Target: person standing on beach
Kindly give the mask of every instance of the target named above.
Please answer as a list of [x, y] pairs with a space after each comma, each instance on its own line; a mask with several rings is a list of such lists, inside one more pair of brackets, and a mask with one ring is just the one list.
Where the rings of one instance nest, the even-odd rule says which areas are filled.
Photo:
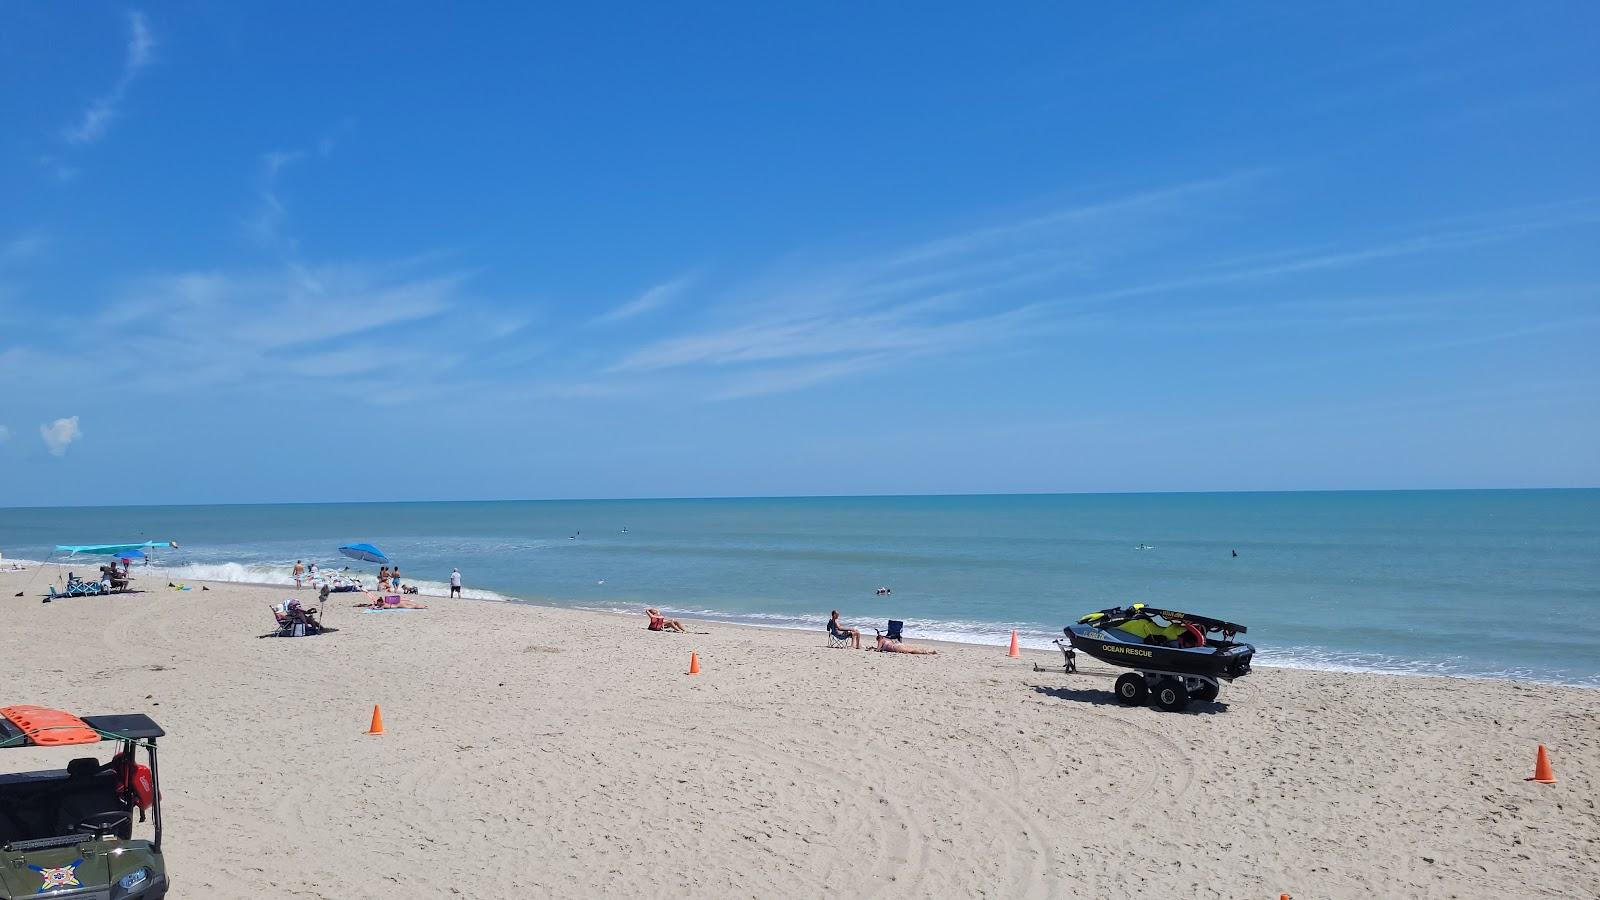
[[449, 579], [450, 587], [450, 597], [457, 598], [461, 597], [462, 585], [462, 579], [458, 568], [453, 568]]
[[292, 573], [296, 589], [302, 588], [302, 579], [305, 569], [301, 560], [297, 560], [293, 568]]
[[399, 568], [397, 565], [392, 568], [390, 575], [392, 584], [394, 590], [399, 591], [401, 588], [401, 577]]

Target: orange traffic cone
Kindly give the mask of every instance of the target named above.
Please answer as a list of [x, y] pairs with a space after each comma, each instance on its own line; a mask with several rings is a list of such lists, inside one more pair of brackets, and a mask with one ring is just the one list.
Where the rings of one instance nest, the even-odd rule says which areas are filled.
[[369, 731], [365, 734], [374, 735], [380, 735], [385, 734], [380, 707], [375, 704], [372, 716]]
[[692, 675], [700, 674], [700, 668], [697, 653], [693, 651], [691, 653], [691, 660], [688, 672], [687, 674]]
[[1007, 656], [1010, 658], [1019, 658], [1020, 654], [1018, 642], [1018, 638], [1016, 630], [1012, 630], [1009, 650]]
[[1552, 784], [1556, 782], [1544, 745], [1540, 744], [1538, 748], [1535, 771], [1533, 776], [1524, 780], [1547, 784]]

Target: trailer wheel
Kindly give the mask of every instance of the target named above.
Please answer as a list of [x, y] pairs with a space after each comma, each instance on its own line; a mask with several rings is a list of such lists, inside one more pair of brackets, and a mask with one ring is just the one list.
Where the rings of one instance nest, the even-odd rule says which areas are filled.
[[1115, 684], [1115, 691], [1120, 701], [1126, 705], [1135, 706], [1144, 705], [1149, 699], [1149, 690], [1142, 675], [1138, 673], [1126, 673], [1118, 678]]
[[1156, 702], [1162, 709], [1173, 712], [1179, 711], [1186, 707], [1190, 699], [1188, 690], [1181, 681], [1169, 677], [1161, 680], [1157, 685], [1154, 693]]
[[1200, 687], [1191, 695], [1204, 702], [1211, 702], [1215, 701], [1219, 694], [1220, 690], [1219, 685], [1209, 682], [1201, 682]]

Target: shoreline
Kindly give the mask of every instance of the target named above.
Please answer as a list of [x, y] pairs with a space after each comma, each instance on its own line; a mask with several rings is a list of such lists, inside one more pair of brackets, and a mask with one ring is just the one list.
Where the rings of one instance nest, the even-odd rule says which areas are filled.
[[[1600, 692], [1600, 685], [1595, 685], [1529, 678], [1473, 674], [1437, 673], [1345, 667], [1332, 668], [1309, 665], [1288, 665], [1258, 662], [1251, 668], [1340, 675], [1452, 680], [1481, 683], [1563, 688]], [[496, 598], [466, 597], [458, 598], [480, 603], [571, 611], [615, 618], [619, 620], [643, 618], [643, 604], [637, 613], [625, 612], [617, 609], [561, 602], [547, 598], [529, 599], [513, 596], [489, 589], [474, 589], [495, 594]], [[814, 629], [784, 624], [763, 624], [709, 617], [662, 606], [663, 610], [684, 621], [730, 628], [802, 634], [823, 630], [820, 624]], [[910, 635], [917, 645], [974, 650], [1005, 649], [1008, 641], [989, 642], [954, 640], [945, 637], [921, 638]], [[231, 586], [294, 592], [293, 586], [269, 582], [225, 581], [190, 578], [184, 581], [218, 587]], [[1021, 645], [1023, 652], [1045, 653], [1059, 658], [1062, 652], [1054, 646], [1042, 646], [1024, 639]], [[43, 567], [67, 568], [58, 563], [17, 560], [22, 564]], [[422, 593], [415, 596], [449, 600], [448, 593]], [[870, 626], [865, 626], [863, 640], [871, 643]], [[330, 597], [359, 596], [352, 591]], [[1101, 664], [1091, 658], [1083, 657], [1091, 666]], [[301, 588], [300, 593], [316, 593], [308, 588]], [[634, 604], [615, 601], [618, 606]], [[0, 575], [10, 570], [0, 568]]]

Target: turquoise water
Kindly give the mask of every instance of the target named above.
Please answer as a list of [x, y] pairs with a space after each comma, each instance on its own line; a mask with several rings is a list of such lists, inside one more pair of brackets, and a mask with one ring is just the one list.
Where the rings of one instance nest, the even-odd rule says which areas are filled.
[[162, 561], [170, 576], [284, 583], [295, 558], [342, 567], [337, 544], [375, 542], [431, 593], [438, 593], [454, 565], [477, 597], [611, 609], [659, 605], [672, 612], [752, 624], [818, 628], [832, 607], [858, 625], [905, 618], [910, 636], [1001, 644], [1015, 627], [1027, 644], [1043, 647], [1082, 612], [1138, 600], [1246, 623], [1262, 663], [1320, 668], [1526, 678], [1600, 687], [1600, 490], [916, 497], [504, 502], [20, 509], [0, 509], [0, 550], [8, 558], [46, 559], [54, 544], [172, 539], [182, 550]]

